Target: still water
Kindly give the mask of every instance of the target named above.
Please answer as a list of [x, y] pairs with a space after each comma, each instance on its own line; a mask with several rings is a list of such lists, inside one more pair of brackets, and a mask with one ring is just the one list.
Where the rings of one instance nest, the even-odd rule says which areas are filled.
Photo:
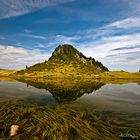
[[88, 81], [84, 82], [77, 80], [61, 80], [63, 79], [56, 80], [52, 80], [36, 79], [32, 80], [28, 79], [20, 79], [16, 80], [0, 80], [0, 103], [5, 103], [8, 101], [15, 99], [19, 102], [26, 104], [35, 104], [39, 106], [44, 106], [44, 105], [61, 107], [63, 106], [67, 108], [75, 108], [79, 110], [83, 110], [87, 112], [95, 112], [98, 117], [99, 115], [102, 120], [109, 121], [113, 124], [117, 125], [120, 127], [140, 130], [140, 86], [139, 82], [118, 82]]
[[87, 109], [91, 109], [109, 111], [113, 111], [133, 113], [140, 113], [140, 86], [138, 83], [116, 84], [105, 84], [98, 82], [91, 83], [91, 85], [85, 85], [81, 87], [78, 86], [80, 85], [74, 85], [74, 83], [71, 84], [73, 85], [66, 85], [66, 89], [64, 84], [60, 83], [62, 85], [53, 85], [44, 83], [44, 85], [41, 83], [35, 82], [37, 83], [29, 83], [24, 83], [17, 81], [0, 81], [0, 102], [3, 102], [11, 99], [16, 98], [23, 101], [27, 103], [32, 103], [42, 105], [46, 104], [45, 105], [49, 104], [53, 105], [66, 104], [75, 104]]

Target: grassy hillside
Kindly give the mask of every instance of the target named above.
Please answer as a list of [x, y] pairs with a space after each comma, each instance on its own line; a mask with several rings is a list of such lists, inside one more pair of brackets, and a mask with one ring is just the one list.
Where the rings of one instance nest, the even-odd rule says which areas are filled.
[[73, 76], [78, 77], [82, 75], [84, 76], [91, 75], [103, 72], [108, 70], [103, 64], [97, 61], [95, 61], [95, 59], [90, 57], [88, 58], [81, 53], [72, 46], [70, 45], [64, 44], [66, 45], [61, 45], [56, 48], [49, 60], [42, 63], [39, 63], [23, 70], [17, 72], [16, 75], [30, 76], [34, 76], [45, 77], [43, 76], [50, 77], [48, 76], [55, 77], [69, 77]]
[[6, 77], [10, 75], [11, 74], [15, 73], [17, 71], [13, 70], [2, 70], [1, 68], [0, 73], [0, 77]]
[[[98, 72], [93, 68], [95, 67], [90, 67], [81, 65], [69, 64], [53, 64], [49, 65], [48, 63], [46, 64], [41, 64], [39, 67], [40, 70], [36, 69], [35, 71], [36, 67], [32, 69], [28, 68], [30, 69], [23, 70], [16, 73], [16, 75], [28, 77], [56, 77], [60, 78], [73, 77], [77, 77], [77, 78], [82, 76], [85, 77], [89, 78], [91, 77], [95, 77], [95, 73], [96, 74], [100, 73]], [[44, 67], [45, 67], [45, 69], [40, 69]]]

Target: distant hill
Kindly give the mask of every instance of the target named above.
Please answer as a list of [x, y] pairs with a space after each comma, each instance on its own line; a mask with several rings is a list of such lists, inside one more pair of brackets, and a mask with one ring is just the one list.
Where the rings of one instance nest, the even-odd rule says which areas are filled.
[[58, 77], [64, 75], [62, 76], [70, 75], [68, 76], [76, 75], [78, 76], [88, 74], [97, 74], [105, 71], [109, 71], [107, 67], [106, 67], [100, 62], [95, 60], [94, 58], [85, 56], [71, 45], [65, 44], [63, 45], [59, 45], [54, 51], [48, 61], [42, 62], [44, 63], [39, 63], [30, 67], [26, 67], [26, 69], [24, 70], [19, 71], [15, 74], [23, 74], [27, 76], [34, 76], [34, 74], [42, 76], [48, 75], [46, 76], [54, 76]]

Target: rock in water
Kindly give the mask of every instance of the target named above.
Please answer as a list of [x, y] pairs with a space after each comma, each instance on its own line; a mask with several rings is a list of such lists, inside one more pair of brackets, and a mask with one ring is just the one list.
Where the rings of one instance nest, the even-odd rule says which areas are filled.
[[10, 137], [12, 137], [16, 135], [17, 135], [19, 129], [19, 125], [12, 125], [10, 128]]

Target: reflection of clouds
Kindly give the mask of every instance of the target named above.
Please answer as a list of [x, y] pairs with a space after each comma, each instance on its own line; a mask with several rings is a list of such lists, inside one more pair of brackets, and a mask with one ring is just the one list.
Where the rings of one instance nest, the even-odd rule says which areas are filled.
[[115, 111], [116, 109], [120, 111], [130, 111], [131, 109], [131, 112], [135, 111], [139, 111], [139, 107], [140, 103], [139, 98], [140, 100], [140, 87], [135, 83], [129, 83], [127, 84], [121, 84], [123, 85], [115, 84], [108, 84], [102, 87], [100, 90], [96, 91], [95, 92], [94, 94], [84, 95], [82, 98], [82, 100], [86, 100], [89, 104], [90, 102], [90, 106], [94, 105], [96, 108], [97, 109], [103, 109], [105, 112], [106, 108], [108, 111], [113, 109]]

